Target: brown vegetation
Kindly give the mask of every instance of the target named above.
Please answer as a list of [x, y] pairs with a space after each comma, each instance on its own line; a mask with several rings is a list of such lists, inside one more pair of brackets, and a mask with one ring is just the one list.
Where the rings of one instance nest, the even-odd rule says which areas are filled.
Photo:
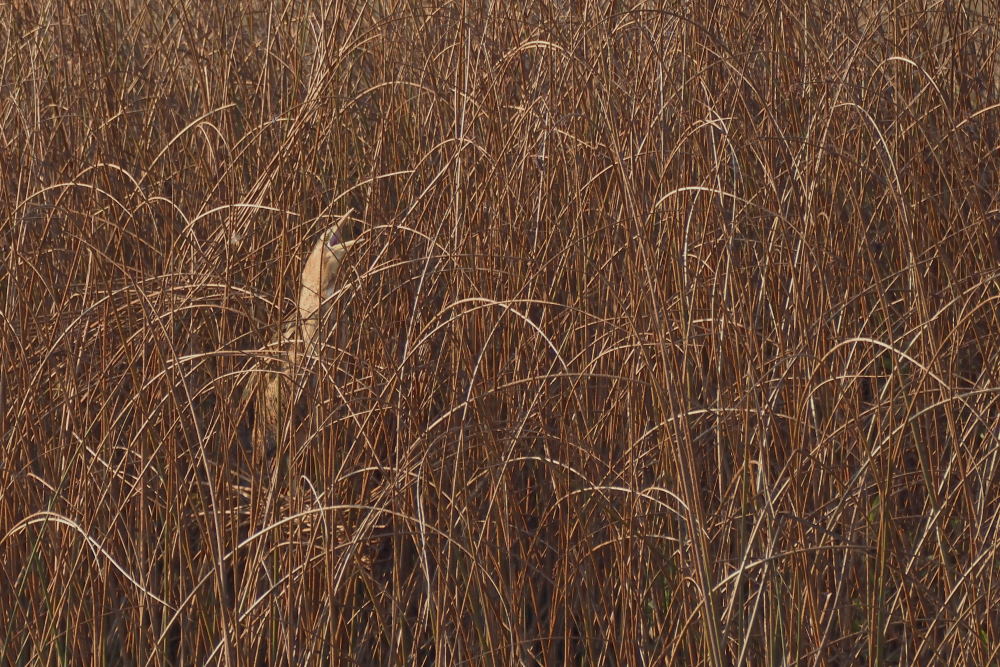
[[[0, 658], [34, 664], [775, 664], [994, 664], [1000, 661], [1000, 285], [999, 186], [1000, 40], [994, 3], [850, 2], [487, 3], [129, 0], [0, 3]], [[340, 215], [353, 209], [359, 231], [321, 314], [295, 312], [304, 253]], [[249, 386], [275, 375], [275, 364], [297, 397], [276, 411], [270, 444]], [[286, 321], [317, 328], [301, 344], [268, 345]]]

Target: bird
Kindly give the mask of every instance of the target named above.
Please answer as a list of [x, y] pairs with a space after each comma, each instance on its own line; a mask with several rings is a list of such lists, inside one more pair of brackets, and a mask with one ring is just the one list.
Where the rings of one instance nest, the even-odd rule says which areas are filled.
[[[255, 429], [267, 445], [267, 450], [272, 452], [286, 425], [295, 431], [295, 421], [301, 418], [303, 394], [296, 382], [296, 369], [313, 353], [321, 342], [318, 337], [329, 301], [337, 292], [337, 277], [345, 256], [358, 239], [346, 239], [350, 211], [342, 216], [316, 241], [305, 262], [300, 278], [296, 315], [282, 327], [281, 331], [266, 348], [275, 354], [267, 364], [266, 372], [259, 374]], [[286, 423], [289, 418], [294, 421], [290, 424]]]

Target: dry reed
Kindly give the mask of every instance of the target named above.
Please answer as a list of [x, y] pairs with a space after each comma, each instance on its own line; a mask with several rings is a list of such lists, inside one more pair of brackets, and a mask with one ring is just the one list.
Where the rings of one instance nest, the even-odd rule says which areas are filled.
[[[1000, 659], [1000, 320], [998, 167], [1000, 40], [994, 2], [539, 3], [68, 0], [50, 3], [18, 1], [0, 5], [0, 657], [15, 664], [504, 664], [643, 665], [996, 664]], [[335, 216], [354, 208], [365, 230], [339, 271], [348, 288], [330, 298], [331, 335], [316, 335], [314, 352], [286, 360], [288, 376], [312, 378], [309, 399], [269, 447], [255, 446], [253, 402], [240, 397], [274, 356], [267, 343], [293, 315], [303, 253]]]

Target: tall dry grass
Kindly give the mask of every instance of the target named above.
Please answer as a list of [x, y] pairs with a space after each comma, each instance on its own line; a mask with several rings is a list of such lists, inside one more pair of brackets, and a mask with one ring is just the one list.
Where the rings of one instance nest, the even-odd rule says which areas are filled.
[[[136, 0], [17, 1], [0, 5], [0, 656], [16, 664], [752, 664], [988, 664], [1000, 661], [1000, 323], [998, 161], [1000, 62], [995, 2], [486, 3]], [[261, 446], [245, 387], [270, 362], [267, 344], [291, 314], [304, 255], [331, 221], [353, 207], [361, 234], [346, 261], [321, 353], [295, 364], [307, 406], [271, 448]]]

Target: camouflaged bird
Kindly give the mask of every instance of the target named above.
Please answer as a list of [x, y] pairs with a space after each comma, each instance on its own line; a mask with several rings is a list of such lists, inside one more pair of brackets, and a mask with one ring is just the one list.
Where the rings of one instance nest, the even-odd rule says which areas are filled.
[[302, 417], [303, 387], [296, 384], [297, 368], [303, 360], [315, 351], [318, 343], [317, 334], [322, 324], [327, 301], [336, 293], [336, 280], [343, 258], [357, 239], [345, 240], [344, 233], [349, 217], [348, 213], [320, 237], [307, 258], [302, 273], [295, 318], [284, 326], [282, 333], [271, 342], [267, 349], [274, 351], [276, 356], [258, 384], [255, 429], [259, 437], [266, 441], [268, 450], [272, 450], [286, 425], [284, 421], [291, 417], [291, 432], [295, 430], [295, 422]]

